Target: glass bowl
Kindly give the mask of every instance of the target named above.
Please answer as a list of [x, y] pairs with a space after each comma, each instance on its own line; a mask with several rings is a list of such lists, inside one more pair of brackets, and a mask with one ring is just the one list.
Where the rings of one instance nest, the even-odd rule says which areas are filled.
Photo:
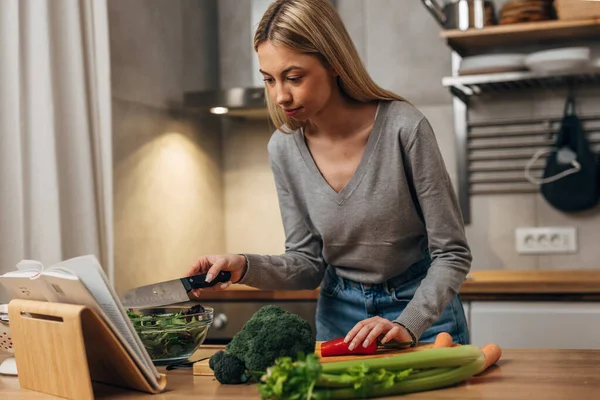
[[209, 307], [203, 307], [199, 305], [191, 306], [171, 306], [133, 309], [128, 309], [127, 313], [137, 333], [155, 365], [164, 365], [186, 360], [193, 354], [204, 341], [206, 337], [213, 320], [213, 309]]

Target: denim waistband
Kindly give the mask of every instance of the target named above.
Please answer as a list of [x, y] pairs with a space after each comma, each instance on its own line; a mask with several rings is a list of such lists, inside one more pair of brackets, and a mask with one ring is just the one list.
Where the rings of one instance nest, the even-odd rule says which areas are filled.
[[367, 289], [378, 291], [383, 291], [388, 294], [389, 294], [395, 289], [420, 277], [424, 277], [431, 264], [431, 259], [429, 254], [427, 251], [423, 259], [411, 265], [405, 272], [393, 277], [386, 281], [381, 283], [363, 283], [341, 277], [335, 272], [335, 268], [332, 268], [332, 273], [339, 282], [342, 289], [349, 287], [363, 291]]

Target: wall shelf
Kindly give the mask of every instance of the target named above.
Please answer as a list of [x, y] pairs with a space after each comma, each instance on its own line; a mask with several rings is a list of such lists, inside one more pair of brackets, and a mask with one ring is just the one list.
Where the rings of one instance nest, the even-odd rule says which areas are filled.
[[[486, 100], [498, 93], [516, 93], [522, 90], [547, 89], [575, 86], [586, 87], [600, 85], [600, 66], [596, 63], [590, 68], [560, 73], [544, 74], [528, 71], [460, 76], [459, 72], [462, 58], [466, 56], [504, 51], [504, 48], [514, 48], [522, 51], [543, 45], [565, 46], [567, 41], [580, 45], [588, 40], [597, 43], [600, 39], [600, 17], [583, 20], [555, 20], [491, 26], [480, 29], [458, 30], [442, 30], [440, 36], [452, 50], [451, 55], [452, 76], [443, 78], [442, 84], [450, 89], [453, 96], [454, 132], [456, 141], [458, 196], [465, 223], [469, 224], [471, 220], [470, 197], [477, 194], [525, 193], [535, 192], [537, 188], [522, 179], [521, 174], [524, 164], [535, 150], [546, 143], [532, 143], [531, 150], [521, 144], [510, 149], [495, 149], [506, 154], [491, 163], [486, 164], [484, 159], [489, 158], [491, 149], [484, 149], [488, 144], [474, 144], [474, 129], [476, 125], [469, 122], [469, 100], [476, 96], [490, 94]], [[511, 121], [503, 121], [502, 125], [511, 125]], [[535, 167], [539, 174], [539, 165]], [[498, 173], [493, 176], [489, 173]]]
[[538, 73], [530, 71], [500, 73], [476, 75], [455, 76], [443, 78], [442, 83], [444, 86], [449, 88], [454, 95], [460, 98], [463, 102], [467, 103], [470, 96], [478, 95], [488, 93], [498, 93], [507, 92], [524, 89], [543, 89], [563, 87], [570, 85], [595, 85], [600, 84], [600, 66], [581, 70], [550, 74]]
[[501, 46], [534, 44], [544, 42], [562, 40], [577, 40], [600, 37], [600, 18], [593, 18], [584, 20], [556, 20], [491, 26], [480, 29], [470, 29], [465, 31], [455, 30], [442, 30], [441, 36], [451, 48], [462, 56], [473, 54]]

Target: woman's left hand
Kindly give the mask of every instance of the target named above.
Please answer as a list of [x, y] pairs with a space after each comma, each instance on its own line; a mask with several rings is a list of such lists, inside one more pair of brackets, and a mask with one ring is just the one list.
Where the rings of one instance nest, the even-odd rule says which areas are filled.
[[344, 342], [350, 343], [349, 350], [351, 351], [358, 346], [362, 346], [366, 347], [381, 336], [384, 335], [380, 343], [386, 343], [392, 340], [400, 342], [412, 342], [412, 338], [410, 334], [405, 328], [382, 317], [377, 316], [358, 322], [345, 337]]

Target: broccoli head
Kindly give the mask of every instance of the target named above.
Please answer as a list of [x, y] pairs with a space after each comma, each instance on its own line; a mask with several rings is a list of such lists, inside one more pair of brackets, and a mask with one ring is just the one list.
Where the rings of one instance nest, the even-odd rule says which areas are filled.
[[224, 351], [220, 350], [211, 357], [210, 356], [209, 362], [209, 366], [213, 371], [215, 367], [214, 368], [215, 363], [220, 363], [220, 362], [222, 358], [225, 353]]
[[226, 352], [221, 350], [211, 357], [209, 361], [209, 366], [213, 369], [215, 377], [219, 382], [223, 383], [234, 384], [244, 383], [251, 377], [246, 374], [246, 368], [242, 360], [232, 354]]
[[[315, 340], [309, 323], [297, 315], [286, 311], [280, 307], [272, 305], [264, 306], [248, 320], [241, 331], [237, 333], [226, 347], [226, 351], [216, 353], [208, 363], [215, 372], [215, 377], [222, 383], [241, 383], [249, 378], [249, 374], [265, 372], [268, 367], [272, 366], [278, 357], [290, 357], [295, 360], [299, 353], [307, 354], [314, 353], [315, 347]], [[230, 372], [237, 375], [233, 376], [228, 375], [222, 380], [217, 375], [217, 370]], [[225, 353], [233, 356], [243, 363], [243, 370], [231, 357], [225, 357]], [[226, 368], [219, 364], [230, 363], [233, 365]]]

